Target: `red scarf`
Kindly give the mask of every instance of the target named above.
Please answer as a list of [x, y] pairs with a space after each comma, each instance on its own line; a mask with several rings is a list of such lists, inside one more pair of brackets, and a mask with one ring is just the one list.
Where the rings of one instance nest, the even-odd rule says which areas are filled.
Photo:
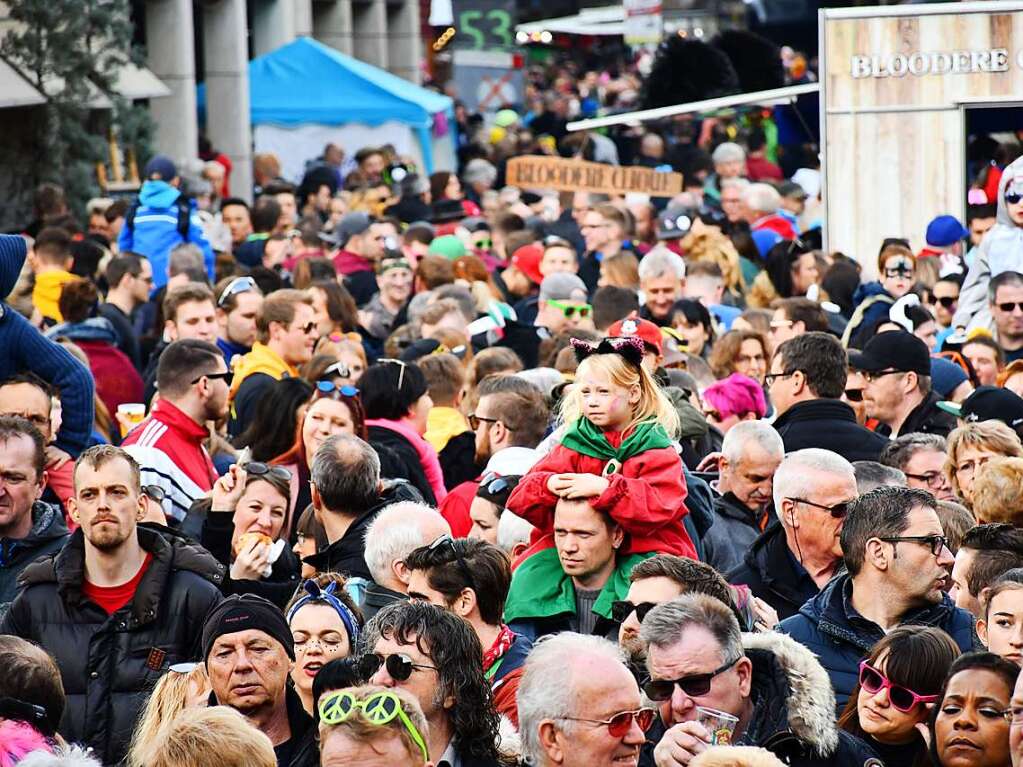
[[483, 668], [485, 673], [489, 671], [496, 661], [502, 657], [511, 647], [515, 639], [515, 634], [508, 626], [502, 624], [500, 632], [493, 644], [489, 649], [484, 652], [483, 659]]

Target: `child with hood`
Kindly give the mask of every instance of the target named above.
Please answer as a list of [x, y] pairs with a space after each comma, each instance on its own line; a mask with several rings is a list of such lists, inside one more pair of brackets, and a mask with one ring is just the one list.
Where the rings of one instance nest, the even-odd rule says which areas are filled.
[[1007, 271], [1023, 272], [1023, 158], [1019, 158], [1005, 168], [1000, 179], [997, 200], [996, 224], [988, 231], [977, 250], [961, 290], [957, 310], [953, 318], [952, 327], [957, 331], [966, 331], [981, 328], [993, 329], [993, 323], [988, 306], [988, 285], [992, 277]]

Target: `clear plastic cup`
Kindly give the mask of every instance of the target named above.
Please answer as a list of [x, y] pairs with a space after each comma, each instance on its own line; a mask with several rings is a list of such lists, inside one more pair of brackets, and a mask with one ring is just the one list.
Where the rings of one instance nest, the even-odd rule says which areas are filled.
[[140, 423], [145, 419], [146, 407], [144, 403], [123, 403], [118, 406], [117, 411], [118, 421], [121, 426], [122, 436]]
[[710, 708], [697, 706], [697, 721], [707, 729], [711, 737], [710, 745], [731, 745], [734, 732], [739, 720], [734, 716], [725, 712]]

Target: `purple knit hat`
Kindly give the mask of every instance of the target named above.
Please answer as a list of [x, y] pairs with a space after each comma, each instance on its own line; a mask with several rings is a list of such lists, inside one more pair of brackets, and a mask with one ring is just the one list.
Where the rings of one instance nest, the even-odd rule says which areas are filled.
[[27, 242], [21, 235], [0, 235], [0, 300], [6, 298], [12, 291], [19, 277], [27, 255]]

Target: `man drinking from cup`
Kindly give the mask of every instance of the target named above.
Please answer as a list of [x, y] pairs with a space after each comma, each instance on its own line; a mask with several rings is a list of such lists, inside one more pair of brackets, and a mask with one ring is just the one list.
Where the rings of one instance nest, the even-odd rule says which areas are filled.
[[826, 673], [809, 650], [783, 636], [773, 633], [743, 635], [732, 610], [715, 598], [693, 592], [653, 608], [643, 621], [639, 636], [647, 645], [647, 667], [651, 679], [642, 686], [647, 697], [658, 704], [660, 718], [647, 733], [646, 757], [652, 752], [652, 761], [640, 760], [658, 767], [677, 767], [688, 764], [698, 754], [715, 744], [755, 745], [769, 749], [783, 760], [797, 755], [799, 765], [862, 765], [873, 755], [867, 745], [850, 734], [836, 729], [833, 694], [820, 692], [830, 688]]

